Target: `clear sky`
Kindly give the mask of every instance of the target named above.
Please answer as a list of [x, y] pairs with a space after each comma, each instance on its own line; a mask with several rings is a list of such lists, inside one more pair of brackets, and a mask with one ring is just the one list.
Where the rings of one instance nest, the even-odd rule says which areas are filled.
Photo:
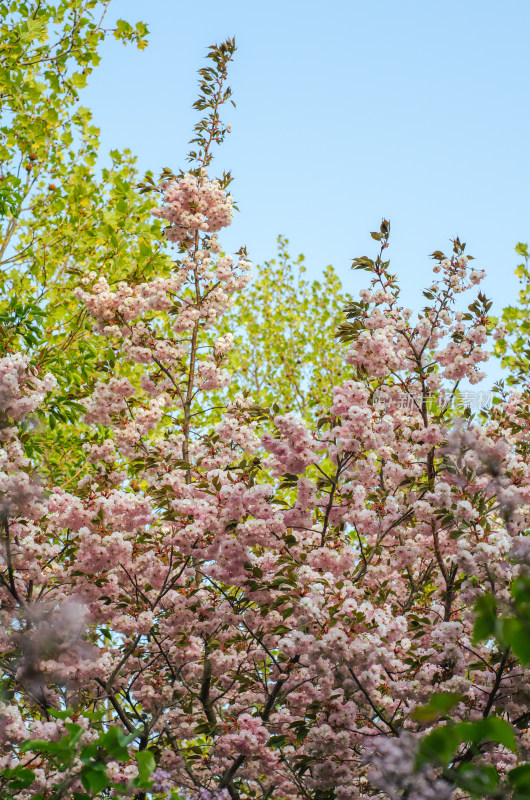
[[231, 187], [241, 211], [223, 241], [234, 250], [244, 243], [257, 263], [273, 256], [277, 234], [290, 238], [292, 253], [304, 252], [311, 277], [318, 276], [325, 264], [333, 264], [349, 291], [355, 293], [362, 287], [364, 274], [350, 272], [351, 258], [376, 251], [369, 234], [385, 215], [392, 223], [390, 258], [403, 283], [405, 300], [416, 309], [422, 301], [420, 289], [430, 281], [430, 251], [449, 248], [449, 239], [458, 234], [489, 275], [485, 287], [497, 311], [515, 300], [517, 291], [515, 243], [530, 238], [529, 78], [530, 0], [303, 0], [245, 1], [113, 0], [109, 17], [145, 21], [151, 30], [149, 47], [143, 53], [110, 40], [103, 48], [103, 60], [83, 97], [102, 129], [103, 150], [128, 147], [138, 156], [141, 169], [182, 168], [195, 115], [191, 108], [196, 95], [196, 75], [208, 45], [234, 35], [238, 46], [230, 80], [237, 108], [227, 114], [234, 130], [220, 152], [217, 169], [231, 168], [236, 180]]

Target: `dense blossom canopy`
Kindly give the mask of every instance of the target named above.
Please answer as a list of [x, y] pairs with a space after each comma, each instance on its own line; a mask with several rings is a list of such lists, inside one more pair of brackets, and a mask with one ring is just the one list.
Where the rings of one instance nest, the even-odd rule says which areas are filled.
[[[424, 712], [434, 694], [452, 699], [450, 730], [465, 731], [451, 754], [453, 768], [474, 759], [505, 781], [508, 771], [530, 757], [527, 668], [509, 647], [476, 633], [475, 606], [487, 594], [498, 606], [511, 602], [510, 588], [530, 564], [523, 536], [530, 523], [529, 407], [523, 392], [502, 396], [487, 414], [472, 415], [457, 406], [460, 381], [480, 382], [489, 336], [502, 337], [503, 328], [493, 328], [483, 295], [462, 312], [460, 298], [482, 280], [457, 239], [451, 256], [435, 253], [435, 279], [425, 293], [429, 305], [416, 315], [400, 305], [396, 281], [383, 258], [388, 244], [388, 221], [373, 235], [382, 245], [378, 258], [356, 260], [369, 276], [359, 302], [350, 303], [340, 335], [347, 344], [345, 360], [354, 375], [335, 388], [328, 412], [313, 426], [288, 409], [262, 408], [247, 393], [230, 394], [227, 364], [234, 337], [219, 333], [221, 318], [250, 280], [250, 264], [243, 248], [235, 257], [225, 254], [216, 234], [233, 218], [228, 182], [210, 179], [210, 144], [223, 138], [218, 113], [233, 42], [213, 49], [211, 114], [199, 131], [198, 167], [162, 182], [157, 216], [169, 222], [164, 235], [179, 249], [169, 274], [114, 279], [104, 274], [80, 274], [70, 302], [91, 320], [91, 331], [113, 365], [101, 364], [88, 385], [79, 426], [84, 456], [77, 474], [60, 483], [28, 451], [38, 420], [36, 413], [56, 386], [55, 378], [36, 369], [29, 354], [5, 352], [0, 359], [1, 633], [7, 691], [1, 702], [2, 769], [28, 765], [33, 777], [11, 792], [18, 798], [101, 797], [114, 793], [191, 798], [350, 798], [466, 798], [441, 765], [422, 757], [422, 741], [441, 715]], [[490, 728], [457, 728], [492, 718], [513, 732], [513, 743]], [[52, 746], [74, 734], [75, 757], [61, 760]], [[96, 764], [101, 742], [108, 744], [103, 773]], [[225, 398], [221, 412], [209, 398]]]

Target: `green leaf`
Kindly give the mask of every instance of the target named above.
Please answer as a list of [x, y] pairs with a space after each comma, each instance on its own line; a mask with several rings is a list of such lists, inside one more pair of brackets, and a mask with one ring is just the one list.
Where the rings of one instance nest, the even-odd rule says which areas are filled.
[[481, 765], [477, 766], [468, 764], [464, 764], [454, 773], [455, 783], [461, 788], [478, 798], [484, 798], [486, 795], [495, 793], [498, 787], [499, 781], [499, 775], [495, 767], [488, 765]]
[[82, 768], [81, 773], [81, 781], [85, 789], [97, 793], [111, 785], [106, 770], [106, 765], [102, 762], [96, 762]]
[[20, 747], [21, 752], [39, 752], [60, 753], [59, 742], [50, 742], [39, 739], [24, 741]]
[[268, 747], [275, 748], [283, 746], [289, 742], [288, 736], [283, 735], [273, 735], [268, 739], [267, 744]]
[[65, 741], [70, 747], [74, 748], [79, 742], [84, 732], [83, 727], [74, 723], [70, 723], [66, 722], [65, 726], [70, 735], [69, 737], [64, 737]]
[[70, 78], [72, 85], [76, 88], [85, 88], [87, 81], [87, 75], [82, 73], [73, 73]]
[[5, 769], [0, 771], [0, 776], [7, 779], [10, 791], [18, 791], [26, 788], [32, 784], [35, 778], [35, 773], [31, 770], [19, 765], [17, 767]]
[[504, 645], [511, 648], [516, 656], [522, 664], [527, 665], [530, 661], [530, 635], [526, 626], [519, 620], [515, 618], [503, 618], [498, 621], [498, 637]]
[[125, 761], [129, 759], [129, 753], [127, 746], [135, 739], [136, 733], [126, 735], [119, 727], [114, 726], [110, 728], [104, 733], [100, 735], [97, 741], [98, 745], [103, 748], [115, 759]]
[[493, 742], [504, 746], [513, 752], [517, 751], [514, 731], [511, 725], [504, 720], [497, 717], [489, 717], [475, 722], [462, 722], [455, 724], [449, 723], [444, 726], [437, 727], [422, 739], [418, 750], [417, 763], [418, 768], [428, 762], [444, 764], [448, 766], [460, 746], [465, 743], [478, 744], [482, 742]]
[[530, 764], [524, 764], [509, 771], [507, 775], [509, 782], [515, 788], [514, 800], [529, 800], [530, 796]]
[[473, 723], [459, 723], [456, 727], [460, 731], [463, 741], [478, 743], [482, 741], [489, 741], [501, 744], [513, 752], [517, 749], [515, 736], [513, 727], [507, 722], [500, 718], [491, 716]]
[[447, 725], [445, 726], [436, 728], [423, 738], [419, 746], [416, 764], [418, 768], [427, 763], [438, 762], [448, 765], [461, 742], [460, 734], [454, 725]]
[[497, 617], [496, 612], [496, 602], [494, 597], [490, 594], [484, 594], [477, 599], [475, 606], [475, 620], [473, 634], [473, 642], [476, 644], [493, 636], [495, 632], [495, 626]]
[[148, 782], [150, 776], [157, 766], [152, 752], [148, 750], [143, 750], [136, 753], [136, 759], [139, 772], [138, 777], [134, 782], [134, 786], [141, 786]]
[[62, 711], [53, 708], [48, 709], [48, 714], [54, 718], [64, 720], [68, 719], [73, 714], [73, 709], [70, 707]]
[[433, 695], [427, 704], [416, 708], [411, 715], [412, 719], [419, 722], [429, 722], [446, 713], [463, 699], [461, 695], [453, 693], [441, 692]]

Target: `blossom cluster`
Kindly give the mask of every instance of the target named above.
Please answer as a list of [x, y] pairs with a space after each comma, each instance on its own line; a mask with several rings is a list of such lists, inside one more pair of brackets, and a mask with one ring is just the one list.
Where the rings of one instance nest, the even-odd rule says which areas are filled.
[[47, 374], [41, 380], [30, 368], [30, 357], [18, 353], [0, 358], [0, 412], [13, 420], [20, 421], [33, 412], [42, 404], [47, 393], [51, 391], [56, 385], [56, 380], [53, 375]]
[[166, 237], [173, 242], [186, 242], [194, 236], [197, 231], [214, 233], [230, 224], [233, 216], [233, 208], [232, 199], [217, 180], [209, 181], [203, 169], [200, 177], [187, 173], [180, 178], [168, 181], [163, 185], [164, 195], [164, 208], [155, 210], [154, 215], [168, 221], [169, 226], [166, 230]]

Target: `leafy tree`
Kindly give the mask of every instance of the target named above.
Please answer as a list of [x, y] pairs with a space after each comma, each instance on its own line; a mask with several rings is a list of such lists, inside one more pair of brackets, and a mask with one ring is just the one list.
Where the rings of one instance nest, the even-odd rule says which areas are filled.
[[146, 44], [147, 26], [118, 21], [115, 31], [104, 30], [104, 19], [109, 3], [93, 0], [0, 4], [0, 106], [3, 123], [0, 133], [0, 277], [0, 338], [4, 352], [27, 351], [36, 371], [51, 371], [59, 385], [38, 413], [44, 425], [41, 437], [34, 438], [31, 447], [39, 451], [40, 469], [53, 474], [56, 480], [69, 480], [79, 469], [83, 454], [70, 427], [64, 428], [64, 423], [77, 421], [84, 408], [79, 402], [87, 394], [95, 373], [102, 368], [113, 369], [113, 362], [95, 348], [90, 321], [75, 301], [73, 289], [80, 279], [105, 273], [112, 282], [134, 275], [135, 280], [170, 268], [161, 238], [161, 224], [151, 217], [152, 201], [134, 190], [138, 179], [131, 153], [112, 151], [110, 165], [99, 175], [95, 167], [98, 154], [98, 129], [92, 124], [89, 110], [78, 105], [79, 92], [99, 60], [98, 49], [105, 35], [112, 34], [124, 43], [133, 41], [142, 49]]
[[502, 359], [502, 365], [510, 371], [507, 380], [508, 385], [514, 385], [527, 384], [530, 364], [530, 278], [528, 245], [524, 243], [518, 243], [515, 248], [516, 253], [522, 257], [523, 261], [517, 266], [515, 273], [521, 284], [517, 305], [509, 306], [503, 310], [501, 319], [504, 327], [503, 334], [496, 343], [495, 348], [496, 355]]
[[322, 280], [308, 281], [305, 277], [304, 257], [300, 255], [294, 262], [289, 256], [287, 239], [280, 236], [278, 240], [278, 257], [257, 268], [257, 275], [249, 287], [225, 317], [224, 330], [234, 336], [234, 349], [229, 360], [233, 378], [230, 388], [232, 395], [238, 391], [250, 394], [258, 405], [272, 406], [275, 402], [281, 409], [292, 409], [308, 420], [318, 420], [329, 406], [334, 388], [344, 380], [348, 372], [343, 349], [334, 338], [343, 316], [343, 309], [350, 299], [343, 291], [341, 282], [331, 266], [324, 270]]

